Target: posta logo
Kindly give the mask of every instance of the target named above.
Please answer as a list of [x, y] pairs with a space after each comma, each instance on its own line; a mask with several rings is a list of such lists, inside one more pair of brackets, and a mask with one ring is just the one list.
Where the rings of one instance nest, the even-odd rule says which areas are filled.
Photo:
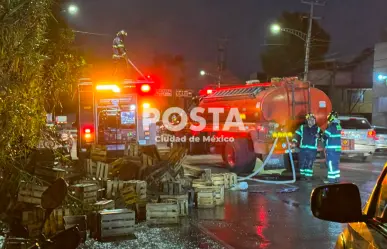
[[[180, 131], [186, 127], [188, 123], [188, 116], [184, 110], [178, 107], [173, 107], [166, 110], [161, 117], [159, 109], [153, 108], [147, 108], [143, 114], [143, 118], [150, 119], [150, 122], [153, 123], [160, 121], [160, 116], [163, 124], [168, 130], [173, 131]], [[230, 108], [223, 126], [222, 127], [222, 131], [228, 131], [231, 127], [235, 127], [241, 131], [245, 131], [246, 129], [242, 121], [238, 108]], [[198, 115], [204, 113], [205, 109], [201, 107], [194, 107], [189, 114], [190, 119], [198, 125], [191, 124], [189, 128], [193, 131], [202, 131], [206, 127], [207, 123], [203, 117]], [[225, 113], [225, 108], [208, 108], [207, 112], [212, 114], [212, 127], [214, 131], [219, 130], [220, 124], [219, 120], [221, 114]], [[180, 115], [180, 122], [176, 123], [169, 120], [169, 117], [175, 115]]]

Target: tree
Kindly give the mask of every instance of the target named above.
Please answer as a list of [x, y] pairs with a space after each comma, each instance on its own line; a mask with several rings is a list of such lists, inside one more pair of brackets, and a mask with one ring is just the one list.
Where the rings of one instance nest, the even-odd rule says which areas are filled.
[[59, 16], [58, 4], [52, 0], [1, 0], [0, 9], [0, 136], [0, 176], [5, 177], [0, 181], [0, 211], [5, 206], [1, 204], [7, 204], [8, 200], [2, 195], [6, 192], [10, 199], [14, 194], [21, 179], [26, 179], [28, 175], [24, 170], [27, 163], [26, 156], [37, 144], [45, 127], [45, 116], [48, 111], [53, 109], [60, 94], [69, 91], [73, 82], [77, 77], [82, 61], [72, 49], [72, 33], [59, 19], [52, 19]]
[[[288, 76], [296, 71], [300, 72], [303, 71], [305, 52], [305, 42], [298, 37], [282, 30], [279, 34], [269, 34], [267, 43], [269, 44], [266, 50], [261, 55], [262, 68], [269, 77], [275, 77]], [[310, 58], [310, 62], [322, 60], [329, 49], [330, 35], [313, 19], [311, 49]], [[275, 23], [281, 26], [279, 27], [292, 29], [307, 33], [308, 27], [308, 18], [308, 14], [296, 12], [294, 13], [284, 12]]]

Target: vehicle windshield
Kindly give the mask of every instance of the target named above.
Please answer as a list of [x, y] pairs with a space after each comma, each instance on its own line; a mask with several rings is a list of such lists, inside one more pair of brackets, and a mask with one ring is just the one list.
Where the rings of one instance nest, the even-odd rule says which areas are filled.
[[358, 119], [340, 119], [341, 125], [343, 129], [371, 129], [371, 125], [369, 123], [366, 119], [360, 119], [356, 118]]

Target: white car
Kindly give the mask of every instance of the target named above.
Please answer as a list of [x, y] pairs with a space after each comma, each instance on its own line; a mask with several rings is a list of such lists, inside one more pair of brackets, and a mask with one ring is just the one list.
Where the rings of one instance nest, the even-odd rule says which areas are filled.
[[361, 157], [365, 161], [371, 158], [375, 152], [376, 148], [376, 133], [367, 119], [363, 117], [345, 116], [338, 116], [341, 123], [342, 131], [341, 137], [342, 139], [342, 155], [350, 157]]
[[375, 139], [376, 147], [376, 152], [387, 152], [387, 127], [373, 126], [374, 129], [376, 133], [376, 141]]

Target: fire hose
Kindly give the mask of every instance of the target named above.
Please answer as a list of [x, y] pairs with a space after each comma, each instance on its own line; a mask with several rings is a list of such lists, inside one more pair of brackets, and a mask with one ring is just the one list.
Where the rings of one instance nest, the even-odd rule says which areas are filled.
[[249, 175], [245, 177], [238, 177], [238, 182], [244, 181], [246, 180], [263, 183], [276, 184], [287, 184], [294, 183], [296, 182], [296, 178], [295, 167], [292, 154], [292, 149], [290, 145], [289, 139], [287, 136], [286, 138], [289, 156], [292, 170], [292, 174], [293, 176], [292, 180], [283, 180], [279, 181], [275, 180], [267, 180], [255, 179], [251, 178], [253, 177], [260, 173], [272, 157], [274, 150], [278, 141], [278, 137], [277, 137], [274, 142], [270, 150], [268, 155], [259, 169]]

